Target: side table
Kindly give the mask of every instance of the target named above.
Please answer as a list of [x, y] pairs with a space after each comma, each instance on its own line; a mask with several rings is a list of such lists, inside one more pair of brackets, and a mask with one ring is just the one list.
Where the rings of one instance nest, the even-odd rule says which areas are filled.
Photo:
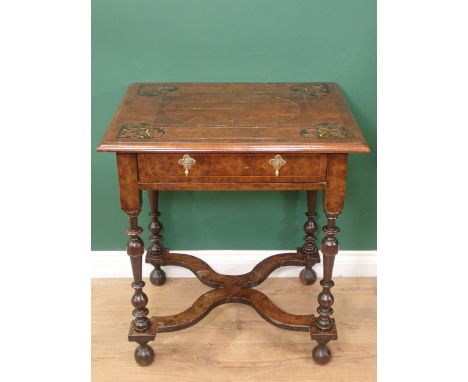
[[[320, 364], [328, 363], [331, 356], [327, 343], [338, 338], [333, 317], [332, 273], [338, 246], [336, 221], [344, 206], [348, 153], [369, 153], [369, 148], [337, 85], [330, 83], [234, 83], [230, 84], [212, 83], [136, 83], [130, 85], [97, 151], [116, 153], [119, 182], [121, 208], [129, 218], [127, 253], [130, 258], [133, 274], [133, 317], [128, 338], [138, 343], [135, 353], [136, 362], [144, 367], [153, 361], [154, 353], [148, 342], [154, 340], [157, 334], [180, 330], [194, 325], [218, 305], [232, 302], [250, 305], [268, 322], [283, 329], [308, 332], [317, 343], [312, 352], [313, 359]], [[278, 254], [261, 261], [251, 272], [235, 276], [218, 274], [203, 261], [190, 255], [172, 252], [162, 245], [160, 214], [158, 210], [158, 190], [304, 190], [308, 193], [304, 243], [295, 252]], [[149, 277], [152, 285], [163, 285], [166, 279], [162, 266], [173, 265], [184, 267], [193, 272], [200, 281], [212, 289], [198, 298], [190, 308], [176, 315], [148, 317], [148, 299], [143, 290], [142, 263], [145, 250], [137, 220], [142, 206], [142, 189], [147, 191], [150, 203], [150, 244], [146, 251], [146, 262], [155, 266]], [[316, 274], [312, 267], [321, 261], [316, 242], [315, 211], [317, 191], [323, 191], [323, 208], [328, 222], [323, 228], [325, 235], [321, 243], [323, 266], [322, 291], [318, 296], [318, 316], [289, 314], [279, 308], [264, 294], [253, 288], [268, 278], [272, 271], [283, 266], [301, 266], [300, 281], [308, 286], [315, 282]]]

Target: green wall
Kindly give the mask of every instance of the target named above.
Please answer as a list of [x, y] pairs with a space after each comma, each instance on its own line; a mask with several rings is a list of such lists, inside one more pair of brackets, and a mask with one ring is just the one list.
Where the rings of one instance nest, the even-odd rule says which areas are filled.
[[[340, 84], [357, 119], [373, 151], [370, 155], [352, 155], [349, 162], [348, 190], [345, 209], [338, 222], [342, 230], [340, 237], [341, 248], [348, 250], [376, 250], [376, 0], [158, 0], [92, 0], [92, 250], [122, 250], [125, 246], [127, 219], [119, 209], [115, 154], [94, 152], [128, 84], [136, 81], [221, 82], [278, 82], [331, 81]], [[173, 249], [294, 249], [302, 240], [306, 204], [304, 192], [292, 191], [249, 192], [161, 192], [161, 219], [164, 225], [164, 244]], [[146, 228], [148, 221], [146, 197], [139, 224]], [[323, 212], [318, 221], [324, 225]]]

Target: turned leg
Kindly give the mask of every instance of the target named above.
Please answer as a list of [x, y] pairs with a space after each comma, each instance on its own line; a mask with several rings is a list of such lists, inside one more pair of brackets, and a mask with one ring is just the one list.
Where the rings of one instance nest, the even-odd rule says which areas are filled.
[[332, 317], [334, 298], [331, 292], [331, 288], [335, 285], [332, 279], [335, 257], [338, 252], [339, 243], [336, 237], [340, 230], [336, 225], [336, 220], [343, 208], [345, 191], [347, 158], [347, 154], [329, 154], [327, 162], [327, 187], [324, 193], [324, 211], [327, 219], [327, 223], [323, 228], [325, 235], [321, 243], [321, 250], [323, 257], [323, 277], [321, 281], [322, 290], [318, 297], [318, 316], [315, 322], [315, 328], [317, 332], [315, 338], [318, 344], [313, 350], [312, 354], [315, 361], [320, 364], [325, 364], [331, 359], [331, 353], [326, 343], [331, 339], [336, 339], [336, 331]]
[[[147, 308], [148, 298], [142, 290], [145, 284], [142, 280], [142, 260], [144, 252], [144, 243], [140, 236], [143, 230], [138, 225], [138, 218], [141, 208], [141, 192], [138, 187], [138, 175], [137, 156], [134, 154], [127, 154], [119, 153], [117, 156], [117, 165], [119, 177], [120, 200], [121, 208], [129, 218], [129, 226], [126, 232], [129, 237], [126, 249], [131, 262], [133, 277], [133, 281], [131, 285], [134, 291], [131, 301], [134, 308], [133, 313], [134, 319], [132, 322], [131, 331], [138, 333], [145, 333], [150, 332], [151, 326], [151, 322], [148, 317], [149, 312]], [[154, 351], [147, 345], [148, 339], [144, 339], [137, 341], [139, 344], [135, 352], [135, 359], [138, 364], [144, 366], [149, 365], [152, 361], [154, 357]], [[150, 335], [149, 338], [154, 337]]]
[[333, 312], [332, 306], [334, 301], [334, 298], [331, 292], [331, 288], [335, 285], [332, 279], [332, 275], [335, 257], [338, 252], [338, 241], [335, 235], [339, 233], [339, 229], [335, 224], [338, 214], [327, 214], [327, 225], [323, 227], [323, 229], [326, 235], [322, 241], [322, 245], [321, 248], [323, 256], [323, 269], [324, 273], [323, 278], [320, 283], [323, 288], [318, 297], [319, 306], [317, 309], [319, 316], [316, 322], [317, 328], [321, 330], [328, 330], [332, 327], [331, 316]]
[[[322, 287], [322, 291], [318, 297], [319, 307], [316, 309], [319, 315], [316, 321], [316, 327], [321, 331], [327, 331], [331, 329], [333, 324], [331, 317], [333, 310], [332, 306], [335, 301], [330, 289], [334, 286], [332, 275], [335, 257], [338, 252], [338, 241], [335, 236], [339, 232], [339, 228], [334, 225], [338, 214], [327, 214], [327, 225], [322, 228], [326, 235], [322, 241], [321, 249], [323, 256], [323, 269], [324, 273], [323, 278], [320, 283]], [[331, 357], [331, 353], [327, 345], [328, 339], [317, 338], [318, 345], [313, 349], [312, 354], [314, 361], [322, 365], [327, 363]]]
[[[127, 232], [130, 238], [127, 244], [127, 253], [130, 257], [134, 281], [131, 285], [134, 290], [134, 294], [131, 300], [134, 309], [132, 313], [134, 317], [133, 323], [133, 327], [136, 332], [145, 332], [150, 329], [151, 323], [147, 316], [149, 312], [147, 308], [148, 298], [142, 290], [145, 284], [142, 280], [142, 257], [144, 253], [144, 244], [140, 236], [143, 230], [138, 226], [137, 219], [138, 213], [132, 213], [126, 212], [129, 217], [130, 226]], [[136, 362], [142, 366], [150, 365], [154, 357], [154, 353], [151, 347], [145, 342], [140, 342], [134, 354]]]
[[[149, 190], [148, 194], [150, 205], [150, 211], [151, 221], [148, 228], [151, 233], [150, 239], [151, 245], [148, 249], [148, 253], [154, 256], [162, 256], [164, 248], [161, 243], [162, 239], [162, 235], [160, 233], [163, 227], [159, 219], [160, 213], [158, 210], [158, 191], [153, 190]], [[150, 280], [153, 285], [159, 286], [164, 284], [166, 280], [166, 275], [159, 262], [152, 262], [154, 268], [150, 274]]]
[[304, 225], [304, 231], [306, 235], [304, 237], [304, 244], [301, 250], [304, 256], [305, 262], [305, 268], [300, 273], [300, 280], [305, 285], [311, 285], [315, 282], [317, 277], [316, 272], [312, 269], [313, 265], [319, 261], [319, 255], [316, 243], [315, 231], [317, 231], [317, 226], [315, 220], [317, 214], [315, 214], [317, 191], [307, 191], [307, 202], [308, 208], [306, 213], [307, 219], [306, 223]]

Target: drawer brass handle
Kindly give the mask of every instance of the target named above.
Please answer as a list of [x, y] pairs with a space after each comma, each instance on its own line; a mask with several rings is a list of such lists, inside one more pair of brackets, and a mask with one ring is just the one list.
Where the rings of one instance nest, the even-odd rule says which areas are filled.
[[185, 176], [188, 176], [190, 168], [196, 163], [196, 160], [192, 158], [187, 154], [184, 154], [182, 158], [177, 162], [184, 167], [185, 172]]
[[269, 164], [273, 166], [275, 170], [275, 176], [279, 176], [281, 167], [286, 164], [286, 161], [282, 159], [281, 155], [277, 154], [275, 157], [269, 160]]

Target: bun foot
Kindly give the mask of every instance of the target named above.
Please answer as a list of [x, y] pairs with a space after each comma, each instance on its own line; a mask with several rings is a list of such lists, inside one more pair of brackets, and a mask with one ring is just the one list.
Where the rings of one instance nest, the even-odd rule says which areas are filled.
[[324, 365], [328, 363], [330, 361], [331, 357], [331, 353], [329, 349], [326, 344], [317, 344], [312, 351], [312, 356], [315, 362], [320, 365]]
[[314, 284], [317, 278], [316, 272], [311, 268], [304, 268], [300, 273], [299, 278], [303, 285], [310, 285]]
[[160, 286], [164, 284], [166, 280], [166, 275], [164, 271], [159, 267], [161, 266], [157, 266], [151, 271], [150, 276], [150, 281], [153, 285], [158, 286]]
[[154, 358], [154, 352], [152, 348], [148, 345], [145, 342], [144, 344], [140, 344], [135, 350], [134, 355], [136, 361], [138, 365], [143, 366], [147, 366], [151, 364], [153, 362]]

